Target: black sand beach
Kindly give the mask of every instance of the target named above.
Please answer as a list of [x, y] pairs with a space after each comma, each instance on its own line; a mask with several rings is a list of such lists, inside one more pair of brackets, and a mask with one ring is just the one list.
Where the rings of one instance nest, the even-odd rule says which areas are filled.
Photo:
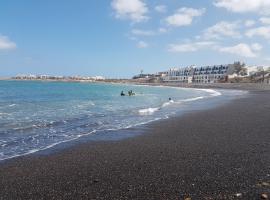
[[137, 137], [115, 142], [108, 142], [84, 144], [50, 155], [42, 156], [30, 156], [16, 159], [0, 164], [0, 199], [144, 199], [183, 199], [187, 198], [196, 199], [261, 199], [263, 194], [270, 196], [270, 91], [252, 91], [248, 97], [236, 100], [219, 108], [187, 114], [183, 116], [157, 122], [147, 126], [146, 134]]

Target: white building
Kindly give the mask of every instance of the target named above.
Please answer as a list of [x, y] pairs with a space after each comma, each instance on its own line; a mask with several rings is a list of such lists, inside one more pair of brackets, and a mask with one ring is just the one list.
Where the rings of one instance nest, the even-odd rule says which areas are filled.
[[163, 77], [163, 81], [168, 82], [177, 82], [188, 83], [192, 82], [194, 69], [193, 67], [187, 67], [185, 68], [173, 68], [168, 71], [167, 70], [166, 76]]
[[267, 66], [249, 66], [245, 69], [247, 69], [247, 76], [251, 76], [256, 74], [257, 73], [261, 71], [265, 71], [270, 68]]
[[183, 68], [174, 68], [167, 71], [167, 76], [162, 79], [166, 82], [170, 82], [192, 83], [215, 83], [227, 80], [228, 76], [229, 75], [233, 73], [233, 66], [231, 65], [213, 65], [215, 66], [211, 66], [199, 67], [194, 66]]
[[233, 73], [233, 67], [230, 65], [216, 65], [212, 66], [207, 66], [203, 67], [195, 68], [193, 78], [193, 82], [198, 83], [215, 83], [228, 80], [226, 79], [229, 77], [227, 76]]
[[102, 76], [96, 76], [92, 78], [95, 80], [105, 80], [106, 78]]

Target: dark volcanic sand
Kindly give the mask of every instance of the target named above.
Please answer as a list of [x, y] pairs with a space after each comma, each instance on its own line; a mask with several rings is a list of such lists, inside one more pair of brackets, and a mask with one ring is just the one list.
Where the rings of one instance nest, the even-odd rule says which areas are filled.
[[[47, 156], [30, 156], [9, 161], [0, 165], [0, 199], [143, 199], [183, 199], [188, 196], [194, 199], [259, 199], [262, 193], [270, 194], [270, 134], [270, 91], [257, 91], [251, 93], [250, 97], [236, 100], [231, 103], [216, 109], [187, 114], [185, 116], [157, 122], [147, 126], [146, 134], [137, 137], [115, 142], [111, 142], [84, 144]], [[236, 197], [235, 193], [241, 193], [242, 197]]]

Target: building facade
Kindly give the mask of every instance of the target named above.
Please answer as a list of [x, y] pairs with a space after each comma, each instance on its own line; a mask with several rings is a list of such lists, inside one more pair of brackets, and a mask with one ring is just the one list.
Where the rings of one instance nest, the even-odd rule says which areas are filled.
[[174, 68], [167, 71], [167, 76], [162, 80], [165, 82], [171, 82], [192, 83], [212, 83], [223, 82], [227, 81], [228, 75], [232, 74], [233, 72], [233, 66], [231, 65], [213, 65], [215, 66], [210, 66], [198, 67], [194, 66], [183, 68]]
[[167, 71], [166, 76], [163, 77], [163, 81], [168, 82], [177, 82], [186, 83], [190, 83], [192, 82], [192, 78], [194, 73], [194, 68], [192, 67], [187, 67], [185, 68], [173, 68]]

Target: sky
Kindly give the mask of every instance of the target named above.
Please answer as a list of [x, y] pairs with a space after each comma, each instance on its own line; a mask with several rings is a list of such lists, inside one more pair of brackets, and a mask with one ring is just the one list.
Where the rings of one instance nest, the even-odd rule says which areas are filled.
[[165, 71], [173, 67], [183, 67], [191, 65], [203, 66], [207, 65], [232, 63], [239, 60], [249, 65], [270, 65], [270, 0], [137, 0], [26, 0], [0, 0], [0, 77], [22, 74], [76, 75], [91, 76], [101, 75], [110, 78], [129, 78], [143, 70], [144, 73], [154, 73], [160, 71]]

